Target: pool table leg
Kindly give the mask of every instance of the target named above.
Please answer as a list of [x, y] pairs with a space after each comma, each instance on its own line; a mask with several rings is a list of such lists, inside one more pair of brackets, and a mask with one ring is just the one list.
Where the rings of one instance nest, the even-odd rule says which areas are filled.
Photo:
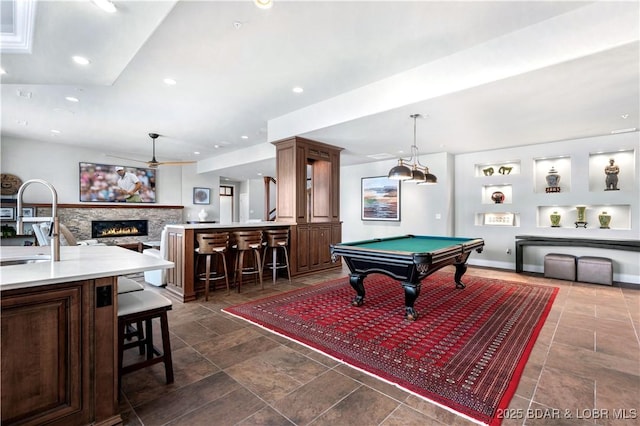
[[464, 289], [465, 285], [461, 282], [462, 275], [466, 272], [467, 268], [467, 267], [466, 263], [456, 263], [455, 266], [456, 269], [454, 277], [457, 289]]
[[419, 314], [414, 308], [414, 304], [420, 293], [421, 287], [421, 283], [414, 284], [409, 282], [404, 282], [403, 280], [402, 284], [405, 294], [405, 319], [409, 321], [414, 321], [418, 319]]
[[356, 292], [357, 294], [351, 302], [352, 306], [361, 306], [364, 304], [365, 292], [363, 281], [365, 276], [360, 274], [351, 274], [350, 277], [349, 282], [352, 287]]

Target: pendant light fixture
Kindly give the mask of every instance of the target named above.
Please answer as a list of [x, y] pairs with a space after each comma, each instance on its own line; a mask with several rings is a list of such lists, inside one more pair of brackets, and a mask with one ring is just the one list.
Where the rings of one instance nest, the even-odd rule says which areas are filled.
[[419, 114], [413, 114], [409, 116], [414, 120], [414, 141], [411, 147], [411, 157], [407, 159], [400, 158], [397, 165], [390, 170], [388, 174], [388, 179], [399, 180], [420, 184], [433, 184], [437, 183], [437, 177], [429, 172], [428, 168], [420, 163], [419, 158], [419, 153], [416, 141], [416, 125], [417, 119], [423, 117]]

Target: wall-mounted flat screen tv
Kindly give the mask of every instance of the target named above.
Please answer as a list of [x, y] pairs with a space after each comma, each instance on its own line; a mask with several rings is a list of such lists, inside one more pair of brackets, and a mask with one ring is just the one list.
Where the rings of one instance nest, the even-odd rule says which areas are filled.
[[[119, 189], [117, 184], [119, 176], [116, 172], [117, 165], [98, 164], [94, 163], [79, 162], [79, 180], [80, 202], [126, 202], [126, 197]], [[133, 173], [139, 180], [142, 184], [139, 194], [143, 203], [156, 203], [156, 185], [157, 169], [123, 166], [126, 173]]]

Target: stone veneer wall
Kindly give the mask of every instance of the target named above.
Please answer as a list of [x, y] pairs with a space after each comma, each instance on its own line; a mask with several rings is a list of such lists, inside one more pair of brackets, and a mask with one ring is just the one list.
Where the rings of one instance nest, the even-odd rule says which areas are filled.
[[[136, 207], [131, 208], [123, 207], [114, 208], [89, 206], [58, 206], [57, 211], [60, 223], [65, 225], [78, 240], [91, 239], [91, 220], [148, 220], [148, 235], [136, 237], [123, 237], [101, 238], [97, 241], [108, 244], [112, 244], [136, 241], [160, 241], [161, 232], [165, 225], [183, 223], [183, 207], [168, 206], [164, 208], [158, 205], [152, 208]], [[51, 216], [51, 208], [37, 206], [36, 216]]]

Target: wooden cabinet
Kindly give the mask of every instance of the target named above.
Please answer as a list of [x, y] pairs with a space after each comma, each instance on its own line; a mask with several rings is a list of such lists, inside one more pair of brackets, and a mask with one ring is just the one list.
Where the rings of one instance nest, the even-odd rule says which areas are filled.
[[300, 274], [341, 266], [331, 262], [330, 245], [341, 242], [341, 223], [333, 223], [303, 224], [292, 227], [292, 235], [290, 246], [296, 248], [291, 250], [290, 262], [291, 269], [296, 271]]
[[292, 276], [329, 268], [340, 267], [340, 263], [331, 263], [330, 244], [341, 242], [340, 201], [340, 148], [319, 142], [299, 137], [293, 137], [272, 143], [276, 146], [277, 200], [276, 221], [293, 223], [290, 245]]
[[121, 424], [121, 419], [118, 413], [117, 390], [116, 323], [116, 289], [115, 276], [60, 284], [3, 291], [1, 301], [1, 382], [2, 388], [1, 405], [2, 425], [20, 424], [25, 425], [48, 424], [52, 425]]
[[336, 222], [340, 220], [339, 213], [339, 204], [340, 194], [339, 190], [340, 148], [303, 138], [295, 137], [273, 142], [276, 147], [277, 199], [277, 221], [282, 221], [298, 223]]

